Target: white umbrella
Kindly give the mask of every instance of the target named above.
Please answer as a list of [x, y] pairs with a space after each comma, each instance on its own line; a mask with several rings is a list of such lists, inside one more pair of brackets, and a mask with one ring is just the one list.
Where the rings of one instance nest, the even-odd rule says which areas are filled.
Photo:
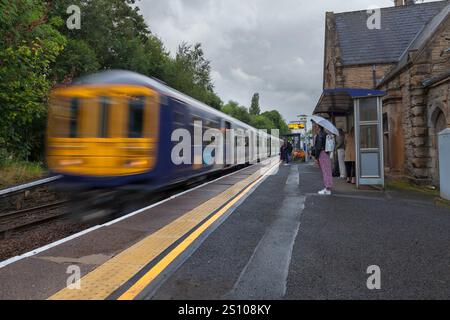
[[337, 136], [339, 136], [339, 132], [338, 130], [331, 122], [324, 118], [319, 116], [312, 116], [312, 121], [313, 121], [327, 130], [331, 133]]

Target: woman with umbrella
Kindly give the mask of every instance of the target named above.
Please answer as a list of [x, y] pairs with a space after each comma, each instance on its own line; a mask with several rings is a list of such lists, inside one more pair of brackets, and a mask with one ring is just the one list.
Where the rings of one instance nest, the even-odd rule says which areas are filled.
[[333, 184], [332, 171], [330, 156], [329, 152], [326, 151], [326, 146], [327, 136], [326, 129], [333, 134], [339, 136], [339, 133], [337, 129], [332, 123], [325, 119], [321, 117], [317, 116], [313, 116], [312, 119], [313, 124], [316, 135], [314, 145], [314, 155], [318, 163], [322, 173], [323, 181], [325, 188], [317, 193], [321, 195], [331, 195], [332, 193], [331, 189]]

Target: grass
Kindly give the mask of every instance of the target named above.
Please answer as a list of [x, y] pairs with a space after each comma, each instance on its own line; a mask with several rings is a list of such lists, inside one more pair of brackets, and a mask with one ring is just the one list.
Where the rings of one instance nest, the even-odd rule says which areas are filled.
[[8, 161], [0, 163], [0, 189], [9, 187], [15, 185], [25, 183], [39, 178], [43, 176], [45, 172], [41, 164], [21, 161], [17, 162], [13, 161]]
[[440, 193], [438, 189], [434, 190], [427, 187], [416, 185], [404, 180], [394, 179], [396, 180], [390, 180], [386, 183], [388, 188], [418, 192], [427, 195], [435, 197], [440, 197]]
[[448, 200], [447, 200], [440, 198], [436, 198], [435, 200], [435, 204], [438, 206], [448, 208], [450, 208], [450, 201]]
[[436, 190], [431, 189], [426, 187], [416, 185], [408, 182], [404, 180], [400, 180], [396, 179], [397, 180], [391, 180], [387, 182], [387, 187], [389, 188], [401, 190], [411, 191], [420, 193], [434, 198], [434, 204], [441, 207], [450, 208], [450, 201], [440, 197], [440, 191], [436, 189]]

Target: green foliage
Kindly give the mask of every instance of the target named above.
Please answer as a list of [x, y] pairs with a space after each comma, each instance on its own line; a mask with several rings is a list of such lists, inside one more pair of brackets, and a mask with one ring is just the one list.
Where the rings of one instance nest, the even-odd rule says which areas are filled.
[[258, 129], [267, 129], [265, 130], [277, 129], [274, 123], [268, 118], [262, 115], [251, 115], [250, 125]]
[[2, 1], [0, 10], [1, 38], [6, 40], [0, 44], [0, 104], [1, 108], [0, 121], [0, 140], [2, 149], [15, 158], [27, 159], [31, 156], [39, 157], [38, 150], [42, 150], [42, 140], [45, 127], [46, 107], [48, 94], [51, 84], [49, 79], [50, 67], [64, 47], [66, 40], [46, 19], [44, 5], [41, 1], [33, 0], [25, 1]]
[[[215, 93], [210, 74], [210, 63], [205, 57], [200, 44], [190, 45], [183, 43], [180, 47], [175, 58], [170, 57], [161, 40], [151, 33], [134, 0], [0, 0], [0, 100], [0, 158], [41, 159], [43, 154], [43, 145], [48, 97], [50, 90], [55, 84], [71, 82], [74, 78], [105, 69], [126, 69], [159, 79], [187, 94], [192, 96], [217, 109], [221, 108], [223, 103]], [[69, 30], [65, 24], [69, 16], [66, 11], [70, 5], [78, 5], [81, 10], [81, 30]]]
[[2, 174], [0, 176], [0, 188], [5, 188], [12, 185], [20, 184], [34, 180], [42, 177], [44, 173], [41, 163], [34, 163], [9, 159], [2, 158], [0, 154], [0, 169]]
[[251, 115], [258, 115], [260, 114], [259, 99], [259, 94], [257, 93], [255, 93], [252, 98], [251, 105], [249, 111]]
[[237, 102], [233, 101], [229, 101], [226, 105], [223, 106], [221, 111], [245, 123], [250, 124], [250, 116], [248, 110], [244, 106], [240, 106]]
[[83, 40], [73, 39], [69, 39], [66, 46], [57, 59], [52, 67], [52, 76], [57, 79], [56, 82], [67, 82], [77, 76], [90, 73], [96, 71], [101, 67], [97, 59], [95, 53], [89, 45]]
[[[199, 43], [194, 44], [182, 43], [173, 58], [165, 48], [162, 41], [150, 31], [134, 0], [0, 0], [0, 102], [0, 161], [15, 159], [41, 160], [43, 155], [43, 142], [49, 93], [52, 87], [60, 83], [69, 83], [74, 78], [105, 69], [127, 69], [162, 80], [170, 86], [244, 122], [265, 129], [278, 128], [283, 131], [286, 126], [279, 113], [273, 111], [260, 115], [259, 94], [254, 94], [250, 110], [232, 101], [225, 105], [215, 92], [211, 74], [211, 65]], [[70, 5], [78, 5], [81, 10], [81, 30], [68, 30], [66, 23], [70, 15], [65, 12]]]
[[234, 101], [230, 101], [222, 107], [221, 111], [233, 117], [258, 129], [268, 129], [266, 130], [276, 129], [280, 130], [280, 135], [289, 133], [288, 126], [278, 111], [274, 110], [263, 113], [259, 115], [250, 114], [246, 107], [240, 105]]
[[219, 110], [222, 108], [222, 101], [214, 92], [214, 88], [210, 75], [211, 69], [209, 61], [205, 59], [201, 44], [198, 43], [193, 46], [183, 42], [179, 47], [174, 61], [167, 66], [167, 77], [165, 80], [168, 84], [176, 89], [193, 97]]
[[287, 124], [286, 123], [280, 113], [276, 110], [272, 110], [272, 111], [265, 112], [261, 114], [263, 116], [267, 118], [273, 123], [275, 128], [280, 130], [280, 135], [288, 134], [290, 131]]

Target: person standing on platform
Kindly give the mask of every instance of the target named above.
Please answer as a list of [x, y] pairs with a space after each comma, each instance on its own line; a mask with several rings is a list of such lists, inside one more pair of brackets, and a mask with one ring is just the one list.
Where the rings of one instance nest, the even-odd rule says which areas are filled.
[[354, 130], [353, 126], [350, 132], [351, 133], [346, 134], [345, 139], [345, 161], [347, 177], [347, 183], [350, 183], [355, 184], [356, 182], [355, 176], [356, 170], [356, 162], [355, 143]]
[[345, 159], [345, 133], [343, 129], [339, 129], [339, 135], [336, 139], [336, 147], [338, 159], [339, 167], [340, 178], [344, 180], [347, 176], [346, 172]]
[[293, 148], [292, 144], [288, 141], [287, 143], [286, 150], [286, 162], [288, 165], [291, 159]]
[[285, 140], [280, 148], [280, 159], [283, 163], [285, 161], [286, 151], [286, 142]]
[[326, 148], [327, 134], [324, 128], [314, 122], [314, 126], [316, 126], [315, 130], [317, 133], [315, 138], [314, 151], [315, 157], [317, 161], [322, 173], [323, 181], [325, 188], [317, 193], [323, 195], [331, 195], [333, 191], [331, 191], [333, 183], [331, 163], [330, 156], [329, 152], [326, 152]]

